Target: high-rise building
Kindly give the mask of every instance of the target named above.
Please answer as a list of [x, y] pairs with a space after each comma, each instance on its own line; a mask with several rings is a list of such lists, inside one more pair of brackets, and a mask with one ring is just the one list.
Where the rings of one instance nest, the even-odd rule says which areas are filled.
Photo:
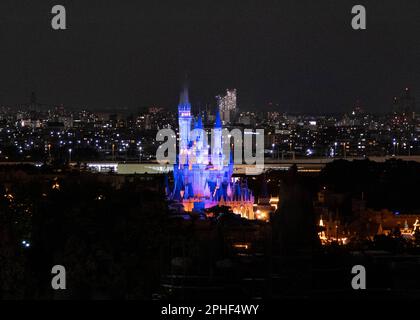
[[220, 96], [220, 95], [216, 97], [218, 106], [223, 124], [228, 124], [233, 120], [233, 116], [235, 115], [237, 107], [237, 90], [235, 89], [228, 89], [227, 88], [225, 96]]
[[411, 94], [410, 90], [407, 86], [402, 93], [400, 97], [394, 97], [393, 104], [393, 112], [400, 115], [405, 115], [409, 117], [412, 117], [414, 112], [415, 112], [415, 99]]

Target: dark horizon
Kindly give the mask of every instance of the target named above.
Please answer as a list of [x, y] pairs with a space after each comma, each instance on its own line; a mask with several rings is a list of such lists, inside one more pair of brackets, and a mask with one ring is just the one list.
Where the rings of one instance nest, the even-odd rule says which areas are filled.
[[420, 70], [416, 63], [420, 55], [420, 41], [417, 36], [420, 26], [420, 3], [413, 1], [363, 1], [367, 11], [367, 30], [355, 31], [350, 26], [353, 1], [323, 1], [314, 3], [310, 1], [267, 1], [263, 7], [256, 1], [230, 1], [220, 6], [211, 2], [142, 3], [130, 1], [123, 4], [116, 1], [59, 1], [67, 10], [67, 31], [54, 31], [50, 26], [52, 5], [59, 4], [50, 0], [42, 4], [19, 0], [5, 0], [0, 3], [0, 39], [2, 49], [0, 87], [0, 105], [14, 105], [28, 102], [32, 91], [37, 92], [38, 102], [99, 109], [128, 108], [134, 112], [141, 107], [156, 105], [175, 110], [184, 74], [189, 74], [191, 100], [195, 110], [208, 104], [215, 106], [215, 96], [228, 88], [238, 88], [239, 108], [256, 109], [273, 102], [274, 110], [294, 113], [301, 112], [317, 114], [346, 112], [359, 100], [366, 111], [383, 113], [391, 110], [392, 98], [400, 95], [404, 87], [411, 87], [413, 96], [420, 97]]

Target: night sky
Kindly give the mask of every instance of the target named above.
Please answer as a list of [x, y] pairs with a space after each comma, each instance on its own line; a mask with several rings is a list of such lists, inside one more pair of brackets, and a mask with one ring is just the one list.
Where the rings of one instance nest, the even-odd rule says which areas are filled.
[[[76, 0], [35, 1], [31, 0], [0, 0], [0, 104], [12, 105], [28, 102], [31, 91], [36, 91], [38, 102], [96, 109], [125, 107], [134, 110], [144, 106], [157, 105], [175, 109], [178, 99], [178, 93], [185, 74], [189, 77], [193, 107], [203, 106], [208, 103], [215, 104], [214, 96], [230, 86], [239, 90], [240, 107], [246, 109], [263, 107], [267, 110], [318, 113], [347, 111], [358, 99], [368, 111], [384, 112], [390, 109], [393, 95], [398, 95], [407, 85], [420, 100], [420, 0], [348, 1], [326, 0], [316, 1], [282, 0], [272, 1], [196, 1]], [[367, 31], [354, 31], [351, 27], [351, 7], [361, 3], [367, 8]], [[51, 7], [56, 4], [63, 4], [67, 10], [67, 31], [54, 31], [51, 27]]]

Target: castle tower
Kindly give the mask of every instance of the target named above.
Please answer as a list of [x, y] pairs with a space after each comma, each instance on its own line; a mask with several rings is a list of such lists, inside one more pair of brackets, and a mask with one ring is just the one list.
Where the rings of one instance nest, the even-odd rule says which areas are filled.
[[192, 118], [191, 115], [191, 105], [189, 101], [188, 87], [185, 84], [180, 96], [180, 100], [178, 106], [179, 133], [179, 145], [180, 155], [186, 154], [190, 141], [190, 135]]
[[206, 147], [204, 143], [204, 139], [206, 138], [203, 128], [202, 119], [201, 120], [201, 115], [199, 115], [197, 120], [195, 123], [194, 130], [197, 130], [195, 138], [195, 144], [196, 162], [200, 164], [204, 163], [205, 155], [205, 151], [207, 151], [203, 148]]
[[212, 161], [213, 165], [220, 168], [223, 164], [223, 157], [222, 136], [222, 124], [219, 109], [216, 113], [216, 117], [215, 124], [213, 130], [213, 135], [212, 156]]

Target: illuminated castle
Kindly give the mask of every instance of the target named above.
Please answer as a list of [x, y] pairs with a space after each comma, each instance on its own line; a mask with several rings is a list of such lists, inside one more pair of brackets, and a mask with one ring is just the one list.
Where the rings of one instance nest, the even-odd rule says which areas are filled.
[[200, 115], [194, 122], [194, 130], [191, 132], [193, 119], [191, 112], [191, 106], [188, 95], [188, 90], [185, 86], [181, 93], [178, 108], [179, 134], [179, 154], [174, 165], [174, 185], [171, 191], [167, 186], [167, 194], [170, 199], [182, 202], [185, 211], [200, 211], [218, 205], [230, 206], [233, 212], [250, 219], [254, 218], [253, 208], [254, 196], [247, 186], [247, 182], [238, 178], [232, 178], [233, 170], [233, 160], [230, 155], [227, 160], [223, 150], [222, 124], [218, 110], [213, 128], [211, 150], [208, 145]]

